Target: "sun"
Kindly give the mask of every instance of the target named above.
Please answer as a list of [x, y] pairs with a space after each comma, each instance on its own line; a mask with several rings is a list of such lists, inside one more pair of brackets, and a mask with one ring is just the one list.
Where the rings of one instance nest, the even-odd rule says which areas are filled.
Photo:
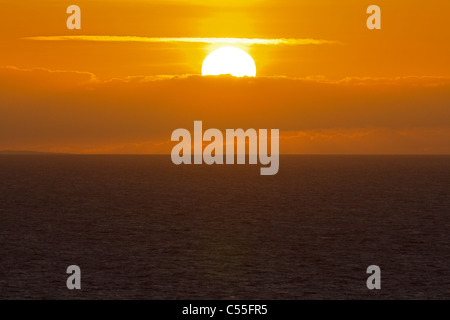
[[231, 74], [232, 76], [241, 77], [245, 76], [254, 77], [256, 76], [256, 66], [254, 60], [249, 54], [242, 50], [234, 47], [223, 47], [214, 51], [207, 56], [203, 62], [202, 71], [202, 76], [211, 75]]

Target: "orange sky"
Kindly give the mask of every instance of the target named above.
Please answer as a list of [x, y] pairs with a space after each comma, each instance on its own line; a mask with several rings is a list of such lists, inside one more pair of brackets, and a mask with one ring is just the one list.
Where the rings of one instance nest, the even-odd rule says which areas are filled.
[[[202, 120], [205, 128], [276, 128], [281, 130], [280, 150], [285, 153], [389, 153], [450, 154], [450, 28], [448, 21], [450, 0], [409, 1], [313, 0], [244, 1], [169, 0], [9, 1], [0, 0], [0, 150], [5, 149], [91, 153], [169, 153], [174, 144], [170, 142], [170, 133], [177, 128], [192, 129], [194, 120]], [[290, 44], [236, 44], [253, 56], [257, 67], [257, 77], [250, 79], [222, 77], [217, 79], [200, 76], [203, 59], [220, 44], [174, 41], [180, 38], [213, 38], [296, 39]], [[382, 30], [367, 30], [365, 9], [373, 3], [382, 8]], [[67, 30], [65, 9], [72, 4], [80, 5], [82, 12], [82, 30]], [[47, 41], [43, 37], [97, 35], [102, 41], [67, 40]], [[165, 41], [149, 42], [110, 41], [105, 36], [113, 37], [172, 38]]]

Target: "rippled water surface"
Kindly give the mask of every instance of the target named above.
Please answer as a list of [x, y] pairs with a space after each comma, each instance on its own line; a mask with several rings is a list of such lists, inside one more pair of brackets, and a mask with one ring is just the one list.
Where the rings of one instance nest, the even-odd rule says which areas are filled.
[[[259, 176], [259, 166], [174, 166], [168, 156], [0, 156], [0, 298], [53, 299], [326, 299], [432, 298], [443, 299], [450, 297], [449, 211], [450, 205], [450, 156], [281, 156], [278, 176]], [[382, 291], [369, 291], [366, 286], [366, 268], [374, 263], [382, 269]], [[73, 264], [81, 266], [82, 291], [69, 291], [66, 287], [66, 268]]]

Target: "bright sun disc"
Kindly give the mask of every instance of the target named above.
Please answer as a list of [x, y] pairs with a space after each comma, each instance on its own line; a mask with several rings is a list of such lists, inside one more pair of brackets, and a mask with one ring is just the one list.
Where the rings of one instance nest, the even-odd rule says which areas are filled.
[[231, 74], [232, 76], [241, 77], [245, 76], [254, 77], [256, 76], [256, 66], [254, 60], [249, 54], [242, 50], [234, 47], [224, 47], [214, 51], [205, 58], [202, 68], [202, 75], [216, 75]]

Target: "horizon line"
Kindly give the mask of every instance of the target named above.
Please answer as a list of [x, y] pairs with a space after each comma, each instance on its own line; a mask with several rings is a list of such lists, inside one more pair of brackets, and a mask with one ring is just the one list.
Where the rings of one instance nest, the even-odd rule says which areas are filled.
[[[171, 156], [171, 153], [84, 153], [62, 152], [42, 151], [20, 150], [0, 150], [0, 155], [69, 155], [80, 156], [87, 155], [91, 156], [100, 155], [123, 156]], [[296, 156], [450, 156], [450, 153], [279, 153], [278, 155], [282, 156], [287, 156], [291, 155]], [[254, 154], [250, 154], [246, 153], [245, 156], [254, 155], [258, 156], [258, 153]], [[235, 153], [234, 156], [243, 155]], [[195, 156], [197, 154], [191, 154], [191, 157]], [[220, 154], [223, 156], [227, 156], [227, 154]]]

